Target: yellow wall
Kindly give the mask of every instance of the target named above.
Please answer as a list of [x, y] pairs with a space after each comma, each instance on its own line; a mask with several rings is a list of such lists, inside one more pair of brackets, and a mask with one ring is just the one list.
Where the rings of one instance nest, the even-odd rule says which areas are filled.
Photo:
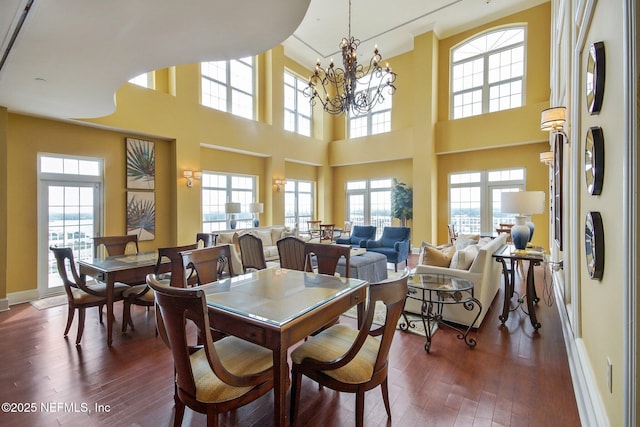
[[[10, 251], [6, 274], [7, 278], [7, 293], [37, 289], [37, 271], [34, 260], [37, 260], [38, 189], [37, 158], [38, 153], [50, 153], [99, 158], [104, 159], [104, 222], [103, 235], [126, 234], [126, 187], [125, 164], [125, 138], [136, 135], [97, 129], [71, 124], [13, 114], [8, 115], [8, 156], [10, 160], [7, 166], [7, 196], [9, 201], [7, 215], [8, 228], [6, 238], [8, 242], [24, 242]], [[175, 242], [175, 217], [171, 214], [172, 190], [177, 182], [167, 172], [171, 167], [170, 142], [151, 138], [155, 142], [156, 158], [156, 239], [140, 243], [140, 250], [152, 250], [161, 246], [169, 246]]]

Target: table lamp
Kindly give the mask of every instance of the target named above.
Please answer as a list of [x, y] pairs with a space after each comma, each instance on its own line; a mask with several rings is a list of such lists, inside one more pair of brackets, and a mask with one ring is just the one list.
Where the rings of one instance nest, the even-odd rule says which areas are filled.
[[231, 214], [231, 218], [229, 222], [231, 230], [236, 228], [237, 222], [234, 215], [241, 212], [241, 204], [236, 202], [227, 202], [229, 203], [225, 203], [225, 213], [227, 214]]
[[504, 213], [516, 213], [515, 219], [516, 223], [511, 229], [511, 235], [514, 246], [519, 250], [524, 250], [533, 235], [535, 228], [534, 224], [529, 220], [531, 215], [544, 213], [545, 207], [545, 193], [541, 191], [521, 191], [517, 192], [503, 192], [501, 196], [501, 211]]
[[254, 227], [259, 227], [260, 222], [259, 218], [259, 214], [264, 212], [264, 207], [263, 203], [255, 202], [254, 203], [250, 203], [249, 207], [249, 211], [254, 215], [254, 218], [253, 223]]

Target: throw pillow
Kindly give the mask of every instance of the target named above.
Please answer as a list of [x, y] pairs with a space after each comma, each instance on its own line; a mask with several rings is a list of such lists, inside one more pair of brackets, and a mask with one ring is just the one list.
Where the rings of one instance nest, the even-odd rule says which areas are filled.
[[290, 237], [298, 237], [297, 227], [292, 228], [288, 227], [286, 227], [282, 230], [281, 234], [281, 238]]
[[467, 270], [470, 268], [473, 262], [478, 254], [478, 249], [477, 245], [470, 245], [465, 248], [457, 251], [456, 251], [451, 260], [449, 267], [454, 269]]
[[[282, 231], [284, 230], [284, 227], [277, 227], [271, 229], [271, 245], [267, 245], [267, 246], [271, 246], [275, 245], [277, 241], [281, 238]], [[263, 246], [265, 246], [264, 243], [263, 241]]]
[[233, 242], [233, 237], [234, 233], [219, 233], [217, 239], [216, 243], [219, 244], [232, 244]]
[[460, 238], [460, 237], [455, 240], [454, 246], [459, 250], [463, 249], [471, 245], [474, 245], [478, 243], [478, 241], [474, 239], [464, 238]]
[[263, 246], [273, 246], [272, 241], [271, 230], [257, 230], [254, 234], [261, 239]]
[[419, 264], [429, 265], [441, 267], [448, 267], [455, 252], [455, 246], [448, 247], [441, 250], [434, 247], [428, 246], [423, 247], [421, 256], [419, 258]]

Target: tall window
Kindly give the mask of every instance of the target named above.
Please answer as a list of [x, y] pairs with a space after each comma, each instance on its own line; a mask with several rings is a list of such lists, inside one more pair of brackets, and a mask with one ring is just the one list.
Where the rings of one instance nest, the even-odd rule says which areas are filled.
[[461, 118], [523, 106], [524, 89], [525, 41], [526, 34], [525, 27], [513, 27], [496, 30], [483, 34], [468, 41], [452, 50], [451, 77], [452, 90], [451, 111], [453, 119]]
[[[358, 115], [353, 115], [349, 117], [349, 137], [353, 138], [389, 132], [391, 129], [391, 119], [392, 95], [385, 95], [383, 102], [376, 104], [371, 112]], [[373, 77], [371, 86], [377, 88], [377, 83]], [[369, 90], [374, 92], [374, 89]]]
[[249, 119], [254, 119], [254, 57], [247, 57], [235, 60], [205, 62], [201, 63], [201, 99], [202, 105], [226, 112]]
[[391, 195], [392, 179], [382, 179], [378, 180], [372, 180], [350, 181], [346, 183], [347, 205], [347, 220], [352, 222], [353, 225], [373, 225], [377, 227], [377, 236], [380, 236], [384, 227], [391, 225]]
[[307, 221], [314, 219], [314, 183], [310, 181], [287, 180], [285, 186], [285, 226], [290, 227], [297, 227], [299, 231], [304, 231], [308, 230]]
[[483, 233], [492, 234], [501, 223], [515, 223], [515, 213], [501, 213], [501, 197], [503, 192], [518, 191], [525, 188], [525, 169], [520, 168], [516, 169], [456, 173], [449, 176], [449, 223], [454, 225], [456, 230], [460, 233]]
[[241, 214], [236, 214], [237, 228], [249, 228], [253, 226], [252, 215], [249, 210], [249, 204], [257, 200], [256, 180], [254, 176], [224, 174], [203, 172], [202, 177], [202, 197], [203, 231], [207, 232], [211, 232], [230, 228], [229, 223], [230, 217], [225, 212], [225, 204], [228, 202], [237, 202], [241, 204]]
[[38, 228], [39, 240], [38, 251], [39, 255], [38, 270], [39, 278], [37, 286], [42, 296], [61, 289], [62, 282], [58, 273], [55, 257], [49, 249], [52, 245], [72, 248], [75, 260], [86, 260], [93, 256], [93, 236], [99, 235], [101, 231], [102, 183], [103, 168], [101, 159], [41, 154], [38, 161], [39, 184]]
[[311, 136], [312, 109], [308, 98], [304, 96], [303, 91], [308, 84], [306, 81], [285, 70], [284, 75], [284, 126], [285, 130], [298, 133], [307, 136]]
[[129, 80], [128, 82], [139, 86], [147, 88], [152, 89], [154, 88], [153, 79], [153, 72], [151, 72], [147, 73], [141, 74]]

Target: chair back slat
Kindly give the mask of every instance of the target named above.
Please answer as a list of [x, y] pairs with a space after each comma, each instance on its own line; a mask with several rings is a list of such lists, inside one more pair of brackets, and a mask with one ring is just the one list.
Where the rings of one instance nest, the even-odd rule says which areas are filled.
[[231, 259], [231, 248], [229, 244], [209, 247], [180, 252], [182, 261], [182, 265], [185, 270], [194, 269], [197, 276], [197, 284], [200, 285], [213, 282], [227, 276], [231, 277], [235, 276]]
[[305, 245], [305, 271], [312, 271], [312, 259], [316, 260], [316, 266], [319, 274], [335, 275], [338, 262], [341, 257], [345, 257], [345, 277], [350, 277], [350, 257], [351, 247], [346, 245], [334, 244], [319, 244], [306, 242]]
[[238, 237], [238, 242], [240, 250], [243, 267], [245, 272], [249, 269], [261, 270], [267, 268], [266, 262], [264, 254], [262, 240], [258, 237], [252, 234], [247, 233]]
[[180, 256], [180, 252], [197, 249], [197, 244], [193, 244], [180, 246], [158, 248], [158, 256], [156, 265], [154, 271], [156, 275], [159, 274], [162, 264], [166, 258], [170, 261], [171, 267], [170, 285], [174, 287], [186, 287], [187, 285], [188, 275], [182, 264], [182, 257]]
[[303, 271], [305, 270], [305, 241], [293, 236], [288, 236], [277, 241], [277, 246], [279, 255], [280, 265], [281, 268]]
[[93, 237], [94, 249], [94, 257], [98, 257], [101, 247], [104, 247], [107, 256], [124, 255], [130, 245], [135, 247], [135, 253], [139, 253], [138, 239], [137, 235], [125, 235], [121, 236], [111, 236]]

